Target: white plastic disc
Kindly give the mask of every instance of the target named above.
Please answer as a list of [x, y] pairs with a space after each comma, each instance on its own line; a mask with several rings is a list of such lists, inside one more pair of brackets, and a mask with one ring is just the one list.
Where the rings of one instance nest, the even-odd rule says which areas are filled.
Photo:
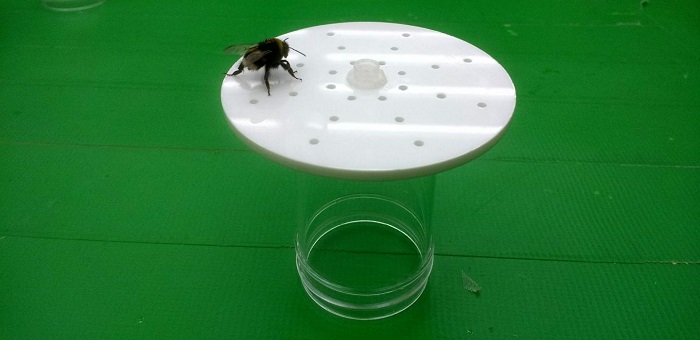
[[[472, 160], [494, 145], [504, 132], [513, 115], [515, 104], [515, 88], [509, 75], [497, 61], [476, 47], [460, 39], [429, 29], [397, 24], [366, 22], [353, 22], [310, 27], [279, 36], [293, 48], [305, 53], [305, 57], [291, 49], [287, 59], [301, 81], [293, 78], [281, 67], [270, 71], [270, 97], [263, 82], [264, 70], [246, 71], [236, 76], [225, 76], [222, 87], [222, 102], [224, 110], [238, 136], [255, 150], [287, 166], [326, 176], [370, 180], [397, 179], [432, 174], [449, 169]], [[370, 66], [377, 62], [387, 82], [378, 88], [368, 89], [347, 79], [358, 59]], [[355, 69], [352, 81], [364, 69]], [[240, 59], [230, 69], [229, 74], [237, 69]]]

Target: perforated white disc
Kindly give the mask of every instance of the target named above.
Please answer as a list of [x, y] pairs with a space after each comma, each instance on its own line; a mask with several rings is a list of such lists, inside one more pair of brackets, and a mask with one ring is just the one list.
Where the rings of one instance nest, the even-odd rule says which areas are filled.
[[[500, 64], [475, 46], [449, 35], [419, 27], [385, 23], [356, 22], [317, 26], [299, 30], [280, 36], [292, 47], [304, 53], [306, 58], [291, 49], [287, 59], [301, 81], [295, 79], [281, 68], [270, 70], [270, 97], [263, 82], [264, 71], [246, 71], [236, 76], [225, 76], [222, 87], [222, 104], [227, 116], [238, 135], [255, 150], [283, 164], [313, 173], [327, 176], [370, 180], [414, 177], [443, 171], [474, 159], [493, 145], [505, 131], [515, 108], [515, 90], [511, 78]], [[377, 61], [386, 77], [386, 84], [376, 89], [364, 89], [348, 82], [347, 77], [355, 61], [364, 59]], [[229, 73], [237, 69], [240, 59], [230, 68]]]

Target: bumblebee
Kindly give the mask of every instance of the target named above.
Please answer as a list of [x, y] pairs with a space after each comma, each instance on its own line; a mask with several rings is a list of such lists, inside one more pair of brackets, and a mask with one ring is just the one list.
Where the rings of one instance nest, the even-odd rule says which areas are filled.
[[264, 81], [267, 89], [268, 95], [270, 95], [269, 74], [269, 69], [274, 68], [281, 67], [285, 70], [294, 78], [299, 80], [303, 80], [295, 76], [296, 71], [293, 70], [287, 60], [283, 59], [287, 57], [290, 49], [294, 50], [304, 56], [306, 55], [295, 49], [290, 47], [286, 41], [275, 38], [270, 38], [256, 44], [246, 45], [232, 45], [224, 49], [224, 52], [228, 54], [243, 54], [243, 60], [239, 65], [237, 70], [230, 74], [227, 73], [228, 76], [235, 76], [243, 72], [246, 67], [249, 70], [254, 71], [264, 67], [265, 71], [264, 76]]

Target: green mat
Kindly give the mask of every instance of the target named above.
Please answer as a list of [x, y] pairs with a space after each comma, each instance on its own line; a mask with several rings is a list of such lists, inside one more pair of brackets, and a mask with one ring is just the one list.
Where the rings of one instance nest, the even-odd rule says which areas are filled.
[[[57, 13], [45, 9], [39, 0], [0, 2], [0, 339], [210, 338], [261, 339], [411, 338], [434, 339], [503, 338], [538, 339], [697, 339], [700, 335], [700, 44], [700, 4], [696, 1], [526, 1], [506, 0], [463, 2], [391, 1], [303, 2], [277, 1], [251, 3], [217, 0], [199, 2], [112, 0], [85, 12]], [[299, 281], [294, 262], [294, 172], [256, 155], [232, 134], [219, 100], [222, 77], [235, 60], [221, 51], [232, 43], [248, 43], [310, 26], [347, 21], [384, 21], [420, 26], [451, 34], [482, 48], [505, 66], [515, 83], [519, 99], [510, 129], [500, 143], [478, 160], [437, 176], [434, 218], [436, 261], [427, 290], [415, 305], [393, 318], [367, 322], [345, 320], [324, 312], [307, 297]], [[462, 281], [465, 273], [482, 289], [477, 296]]]

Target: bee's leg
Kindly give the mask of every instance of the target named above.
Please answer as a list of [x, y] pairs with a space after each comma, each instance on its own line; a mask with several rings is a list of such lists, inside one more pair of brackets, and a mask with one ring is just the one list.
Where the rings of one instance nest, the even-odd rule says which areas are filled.
[[303, 80], [302, 79], [295, 76], [296, 71], [293, 71], [288, 61], [284, 60], [281, 60], [280, 62], [280, 66], [284, 69], [294, 78], [299, 80]]
[[267, 90], [268, 94], [269, 97], [270, 95], [270, 85], [268, 80], [269, 76], [269, 66], [266, 65], [265, 67], [264, 80]]
[[239, 65], [238, 69], [234, 72], [230, 74], [227, 73], [228, 76], [235, 76], [239, 74], [244, 71], [244, 66], [242, 62]]

